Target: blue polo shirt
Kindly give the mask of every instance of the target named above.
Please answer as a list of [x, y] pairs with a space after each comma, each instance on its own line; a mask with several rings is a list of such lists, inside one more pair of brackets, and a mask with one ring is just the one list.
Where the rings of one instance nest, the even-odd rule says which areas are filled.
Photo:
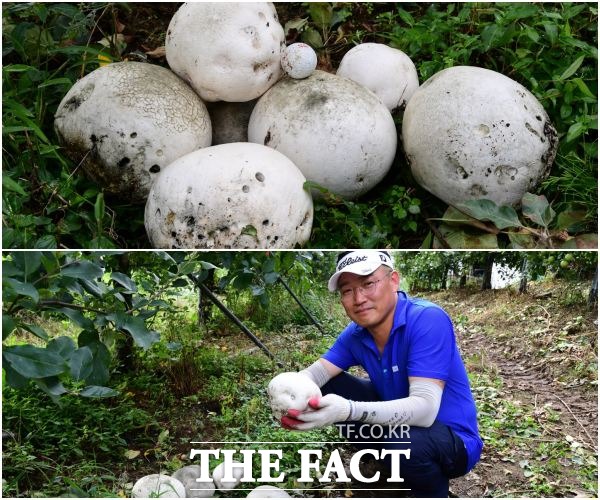
[[323, 357], [344, 371], [358, 364], [366, 370], [372, 383], [383, 401], [405, 398], [409, 396], [408, 376], [433, 378], [445, 381], [441, 404], [436, 419], [452, 428], [462, 439], [466, 447], [468, 458], [467, 470], [471, 470], [479, 459], [483, 444], [478, 432], [475, 403], [470, 388], [468, 377], [457, 346], [452, 323], [447, 313], [440, 307], [425, 300], [409, 297], [403, 292], [399, 292], [391, 334], [381, 355], [370, 333], [353, 322], [341, 333], [331, 348]]

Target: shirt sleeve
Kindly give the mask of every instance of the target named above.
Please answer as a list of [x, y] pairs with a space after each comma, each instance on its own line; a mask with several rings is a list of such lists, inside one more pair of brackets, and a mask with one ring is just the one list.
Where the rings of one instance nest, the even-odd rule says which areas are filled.
[[456, 346], [454, 332], [451, 320], [445, 311], [437, 306], [423, 308], [421, 312], [417, 315], [411, 325], [409, 355], [408, 353], [407, 376], [432, 378], [447, 381]]
[[351, 367], [359, 364], [351, 349], [352, 342], [352, 337], [355, 327], [354, 323], [351, 324], [343, 330], [331, 347], [322, 357], [336, 366], [345, 371]]

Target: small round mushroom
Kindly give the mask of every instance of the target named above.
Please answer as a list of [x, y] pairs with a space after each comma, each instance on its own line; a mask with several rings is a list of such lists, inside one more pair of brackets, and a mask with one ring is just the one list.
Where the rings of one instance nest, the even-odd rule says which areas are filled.
[[314, 50], [308, 45], [304, 43], [294, 43], [282, 50], [281, 57], [281, 65], [286, 74], [295, 79], [302, 79], [308, 77], [315, 70], [317, 63], [317, 56]]
[[517, 205], [526, 192], [531, 190], [547, 176], [556, 153], [557, 134], [541, 104], [525, 87], [500, 73], [479, 67], [460, 66], [446, 69], [434, 75], [417, 90], [409, 102], [404, 114], [402, 132], [405, 151], [416, 181], [426, 189], [447, 203], [454, 205], [473, 199], [489, 199], [500, 205]]
[[140, 478], [134, 485], [132, 489], [132, 497], [137, 498], [149, 498], [153, 497], [166, 498], [186, 498], [186, 491], [184, 485], [178, 480], [163, 474], [152, 474]]
[[210, 145], [212, 132], [209, 115], [205, 105], [192, 89], [168, 69], [155, 65], [136, 62], [123, 62], [108, 65], [95, 70], [77, 82], [61, 101], [55, 116], [55, 129], [60, 142], [71, 159], [77, 163], [81, 162], [85, 173], [107, 191], [127, 201], [144, 202], [154, 178], [167, 165], [185, 154]]
[[225, 463], [223, 462], [215, 467], [212, 477], [216, 488], [222, 491], [225, 490], [230, 490], [235, 488], [241, 483], [241, 479], [243, 476], [243, 465], [238, 462], [233, 462], [232, 475], [235, 481], [222, 481], [225, 474]]
[[373, 43], [363, 43], [354, 47], [345, 54], [341, 61], [336, 74], [350, 79], [366, 87], [375, 93], [390, 111], [404, 110], [407, 103], [419, 86], [418, 74], [415, 66], [411, 59], [402, 51], [383, 44]]
[[357, 83], [345, 78], [317, 70], [307, 78], [300, 80], [283, 78], [258, 100], [250, 119], [248, 133], [249, 141], [266, 145], [279, 151], [291, 159], [309, 180], [315, 182], [342, 197], [352, 199], [364, 194], [382, 180], [394, 160], [397, 142], [397, 134], [393, 118], [388, 110], [372, 92]]
[[263, 485], [257, 487], [248, 493], [247, 498], [291, 498], [291, 496], [284, 490], [275, 486], [267, 485]]
[[151, 244], [156, 248], [291, 248], [308, 240], [312, 228], [313, 208], [311, 196], [303, 187], [305, 178], [296, 166], [282, 154], [265, 146], [248, 143], [230, 143], [202, 149], [180, 158], [166, 168], [152, 186], [145, 209], [145, 225]]
[[201, 467], [198, 465], [189, 465], [179, 469], [172, 474], [172, 477], [179, 480], [184, 486], [187, 498], [205, 498], [212, 497], [215, 492], [215, 486], [213, 481], [205, 482], [198, 482], [197, 480], [201, 475]]
[[210, 115], [212, 126], [212, 145], [216, 145], [237, 142], [248, 142], [248, 123], [253, 109], [256, 103], [256, 99], [251, 101], [238, 103], [221, 101], [206, 104]]
[[205, 101], [218, 101], [243, 102], [257, 98], [279, 79], [282, 73], [280, 62], [280, 51], [286, 40], [273, 3], [191, 2], [181, 6], [172, 18], [167, 31], [165, 45], [167, 61], [172, 70], [188, 82]]

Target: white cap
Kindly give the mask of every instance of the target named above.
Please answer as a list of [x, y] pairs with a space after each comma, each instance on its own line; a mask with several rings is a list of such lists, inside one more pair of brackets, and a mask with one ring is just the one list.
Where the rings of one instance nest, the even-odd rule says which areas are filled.
[[336, 267], [336, 271], [331, 277], [328, 282], [328, 289], [332, 292], [337, 290], [338, 286], [338, 280], [342, 273], [347, 272], [363, 276], [368, 275], [376, 271], [382, 264], [393, 270], [393, 262], [388, 252], [375, 250], [356, 250], [348, 253], [338, 260]]

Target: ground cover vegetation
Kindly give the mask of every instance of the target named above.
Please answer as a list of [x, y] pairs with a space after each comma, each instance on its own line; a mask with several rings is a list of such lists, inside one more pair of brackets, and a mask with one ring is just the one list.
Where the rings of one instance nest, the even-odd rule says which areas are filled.
[[[559, 135], [558, 153], [549, 177], [518, 210], [478, 202], [469, 208], [470, 218], [448, 207], [418, 186], [412, 179], [400, 144], [391, 173], [372, 191], [352, 202], [327, 194], [316, 203], [313, 230], [308, 246], [315, 248], [365, 247], [513, 248], [596, 247], [597, 200], [597, 5], [593, 3], [472, 3], [460, 4], [316, 3], [276, 5], [289, 42], [304, 41], [316, 48], [321, 69], [334, 71], [345, 52], [359, 42], [384, 42], [407, 53], [415, 61], [421, 83], [443, 68], [460, 65], [482, 66], [505, 74], [528, 88], [544, 106]], [[166, 66], [162, 48], [168, 22], [179, 4], [109, 3], [3, 3], [3, 248], [137, 248], [150, 246], [143, 226], [143, 208], [107, 196], [64, 155], [53, 129], [53, 116], [62, 97], [77, 80], [103, 64], [122, 60], [145, 61]], [[401, 116], [395, 118], [400, 131]]]
[[[340, 449], [346, 458], [352, 453], [332, 429], [307, 434], [284, 431], [271, 417], [265, 388], [275, 373], [304, 368], [326, 350], [347, 321], [336, 295], [324, 289], [335, 259], [334, 253], [304, 252], [199, 253], [45, 252], [6, 252], [3, 256], [3, 496], [128, 496], [134, 481], [149, 473], [170, 473], [190, 462], [191, 442], [243, 441], [245, 449], [261, 449], [263, 441], [285, 441], [282, 468], [288, 478], [282, 487], [310, 489], [291, 493], [297, 496], [387, 496], [385, 481], [365, 491], [358, 481], [345, 486], [301, 485], [295, 481], [299, 473], [298, 450], [306, 448], [305, 441], [332, 441], [324, 450]], [[597, 253], [591, 252], [394, 253], [406, 290], [439, 303], [451, 313], [461, 351], [470, 375], [485, 447], [481, 463], [468, 475], [452, 482], [451, 491], [457, 496], [597, 496], [597, 310]], [[491, 260], [523, 270], [528, 279], [525, 293], [518, 293], [519, 283], [501, 290], [483, 289], [479, 271]], [[256, 343], [208, 297], [211, 293], [260, 340]], [[316, 320], [315, 324], [283, 285], [287, 285]], [[244, 497], [247, 491], [237, 490], [227, 495]]]

